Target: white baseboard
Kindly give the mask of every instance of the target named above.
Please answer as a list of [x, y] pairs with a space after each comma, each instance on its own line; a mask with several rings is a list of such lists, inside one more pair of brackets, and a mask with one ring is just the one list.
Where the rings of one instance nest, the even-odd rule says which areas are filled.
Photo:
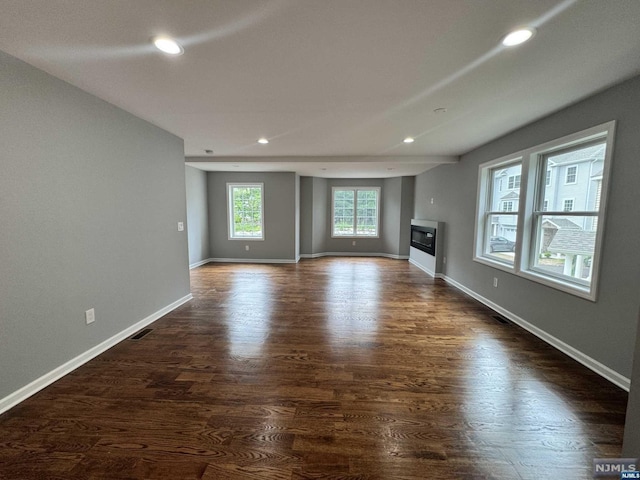
[[4, 398], [0, 400], [0, 414], [8, 410], [79, 367], [135, 333], [142, 328], [150, 324], [192, 299], [193, 295], [189, 294], [163, 308], [113, 336], [47, 373]]
[[629, 391], [630, 387], [630, 379], [624, 376], [573, 347], [520, 317], [470, 289], [449, 277], [445, 276], [445, 281], [469, 295], [513, 322], [580, 363], [622, 389]]
[[260, 259], [238, 258], [210, 258], [208, 262], [215, 263], [248, 263], [271, 264], [282, 264], [297, 263], [295, 259]]
[[331, 256], [361, 257], [381, 257], [394, 259], [401, 260], [408, 260], [410, 256], [402, 255], [397, 255], [385, 253], [369, 252], [321, 252], [323, 253], [307, 254], [301, 254], [300, 257], [303, 258], [317, 258]]
[[417, 262], [413, 259], [409, 257], [409, 263], [410, 263], [423, 271], [429, 275], [435, 278], [445, 279], [445, 275], [441, 273], [437, 273], [429, 269], [425, 266]]
[[206, 264], [210, 262], [212, 260], [208, 258], [203, 260], [189, 265], [189, 269], [193, 269]]

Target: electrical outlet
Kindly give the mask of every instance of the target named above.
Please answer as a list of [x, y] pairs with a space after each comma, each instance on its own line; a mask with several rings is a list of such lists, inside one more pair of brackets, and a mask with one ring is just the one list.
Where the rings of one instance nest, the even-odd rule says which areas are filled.
[[498, 279], [499, 278], [495, 277], [493, 279], [493, 287], [497, 288], [498, 286]]
[[354, 239], [352, 242], [352, 246], [355, 246], [356, 245], [356, 241]]
[[178, 222], [177, 227], [178, 231], [184, 231], [184, 222]]
[[443, 263], [446, 264], [447, 260], [446, 256], [444, 256], [443, 259]]
[[250, 249], [249, 245], [245, 245], [245, 250], [247, 251], [251, 250]]
[[430, 203], [433, 204], [434, 204], [434, 200], [433, 196], [430, 200]]
[[86, 324], [88, 325], [94, 322], [95, 320], [95, 310], [93, 307], [92, 309], [85, 311], [85, 316]]

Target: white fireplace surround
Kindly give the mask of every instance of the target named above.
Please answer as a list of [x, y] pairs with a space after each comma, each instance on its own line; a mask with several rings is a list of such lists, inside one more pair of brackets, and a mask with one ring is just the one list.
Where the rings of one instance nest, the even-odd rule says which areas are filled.
[[411, 226], [428, 227], [436, 229], [435, 257], [414, 247], [410, 247], [409, 262], [421, 269], [431, 276], [438, 278], [444, 278], [443, 244], [444, 232], [444, 223], [432, 220], [412, 219]]

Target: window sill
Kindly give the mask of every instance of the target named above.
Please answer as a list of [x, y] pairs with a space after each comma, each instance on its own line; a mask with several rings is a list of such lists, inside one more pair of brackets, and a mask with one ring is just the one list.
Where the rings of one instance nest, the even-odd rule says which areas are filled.
[[241, 241], [264, 241], [264, 237], [260, 238], [250, 237], [229, 237], [228, 240]]
[[514, 266], [490, 259], [486, 257], [479, 257], [475, 256], [473, 260], [478, 263], [512, 274], [554, 289], [594, 302], [596, 301], [596, 294], [594, 284], [591, 287], [578, 285], [573, 283], [567, 282], [530, 270], [523, 270], [517, 271]]

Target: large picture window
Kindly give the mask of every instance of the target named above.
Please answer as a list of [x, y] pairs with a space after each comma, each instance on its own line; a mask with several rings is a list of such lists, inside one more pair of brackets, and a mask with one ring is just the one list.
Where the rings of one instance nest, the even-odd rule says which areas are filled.
[[263, 219], [264, 203], [264, 197], [263, 193], [264, 187], [262, 183], [250, 184], [245, 184], [227, 183], [228, 197], [229, 239], [254, 240], [264, 240], [264, 223]]
[[[597, 277], [603, 231], [607, 185], [611, 163], [611, 155], [615, 123], [611, 122], [481, 165], [479, 173], [478, 206], [474, 260], [591, 300], [596, 299]], [[507, 178], [511, 190], [505, 193], [499, 190], [501, 178]], [[563, 178], [565, 182], [551, 182], [551, 178]], [[509, 202], [513, 202], [513, 209], [505, 208]], [[518, 177], [518, 188], [515, 181]]]
[[379, 237], [380, 187], [332, 187], [332, 237]]

